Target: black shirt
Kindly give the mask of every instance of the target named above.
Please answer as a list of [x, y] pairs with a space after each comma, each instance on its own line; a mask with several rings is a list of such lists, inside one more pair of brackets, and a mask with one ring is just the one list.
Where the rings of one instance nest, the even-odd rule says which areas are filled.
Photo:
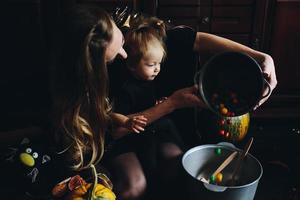
[[[171, 95], [175, 90], [193, 85], [193, 78], [196, 71], [197, 70], [198, 54], [193, 51], [193, 48], [196, 36], [196, 31], [186, 26], [178, 26], [167, 31], [166, 47], [167, 49], [167, 56], [164, 62], [161, 67], [161, 71], [154, 81], [155, 82], [157, 95], [158, 98]], [[108, 67], [109, 76], [110, 80], [110, 97], [113, 99], [116, 94], [118, 94], [120, 89], [126, 80], [127, 78], [125, 74], [127, 70], [123, 60], [117, 60]]]
[[155, 105], [156, 100], [154, 88], [154, 82], [152, 81], [139, 80], [128, 74], [128, 78], [124, 83], [121, 88], [117, 95], [116, 93], [114, 104], [114, 111], [118, 113], [121, 113], [125, 115], [140, 112], [151, 107]]
[[[133, 108], [134, 106], [129, 103], [122, 103], [121, 106], [115, 101], [115, 112], [119, 111], [124, 114], [132, 114], [137, 112], [129, 112], [135, 110], [142, 111], [153, 106], [154, 104], [151, 106], [151, 101], [156, 98], [157, 99], [170, 96], [173, 92], [179, 89], [192, 86], [194, 83], [194, 76], [198, 68], [198, 54], [193, 49], [196, 36], [196, 31], [186, 26], [178, 26], [167, 31], [167, 38], [165, 42], [167, 49], [167, 56], [165, 60], [162, 64], [160, 73], [154, 80], [149, 83], [150, 85], [155, 84], [155, 94], [151, 95], [151, 91], [145, 83], [145, 85], [141, 84], [141, 88], [135, 88], [133, 93], [144, 95], [144, 97], [132, 98], [131, 100], [138, 99], [140, 98], [138, 107]], [[171, 114], [171, 118], [179, 129], [182, 134], [184, 141], [188, 144], [194, 145], [197, 137], [195, 133], [196, 128], [194, 108], [186, 108], [184, 109], [177, 110]], [[108, 67], [110, 82], [110, 96], [113, 103], [117, 95], [122, 93], [124, 82], [126, 85], [126, 66], [122, 60], [116, 60], [113, 65]], [[130, 99], [124, 99], [127, 97], [121, 97], [125, 102]], [[134, 86], [128, 86], [129, 88]]]
[[167, 52], [167, 56], [165, 62], [162, 64], [161, 71], [156, 79], [155, 79], [157, 91], [160, 96], [167, 96], [171, 95], [174, 91], [184, 87], [189, 87], [193, 85], [193, 79], [197, 65], [198, 58], [196, 53], [193, 50], [196, 34], [194, 30], [186, 26], [179, 26], [167, 31], [167, 38], [166, 42]]

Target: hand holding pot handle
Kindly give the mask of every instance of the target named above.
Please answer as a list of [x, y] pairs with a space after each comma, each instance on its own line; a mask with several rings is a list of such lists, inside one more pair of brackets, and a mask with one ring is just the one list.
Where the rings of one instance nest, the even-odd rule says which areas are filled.
[[277, 80], [276, 75], [274, 62], [271, 56], [267, 54], [263, 54], [263, 59], [259, 63], [262, 70], [265, 81], [268, 86], [265, 89], [263, 93], [263, 98], [259, 101], [258, 105], [253, 109], [255, 109], [264, 103], [268, 98], [269, 97], [276, 86], [277, 84]]
[[270, 83], [264, 78], [263, 80], [266, 85], [266, 90], [264, 90], [264, 93], [261, 99], [263, 99], [269, 96], [270, 96], [272, 90], [271, 87]]
[[254, 108], [254, 110], [255, 110], [266, 101], [271, 94], [272, 90], [270, 83], [264, 78], [263, 79], [264, 83], [266, 86], [264, 92], [263, 90], [263, 94], [259, 102], [258, 103]]
[[175, 91], [172, 95], [167, 98], [164, 102], [167, 102], [172, 105], [173, 108], [176, 109], [187, 107], [195, 107], [197, 106], [201, 108], [207, 107], [206, 106], [198, 95], [197, 96], [198, 90], [197, 86], [193, 86], [191, 87], [183, 88]]
[[199, 79], [201, 72], [200, 70], [196, 72], [194, 76], [194, 83], [195, 85], [199, 85]]

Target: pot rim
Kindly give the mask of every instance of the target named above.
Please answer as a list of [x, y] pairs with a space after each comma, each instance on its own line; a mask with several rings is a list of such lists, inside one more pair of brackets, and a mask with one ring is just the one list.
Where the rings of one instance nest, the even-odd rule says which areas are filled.
[[[207, 98], [204, 94], [203, 80], [205, 73], [205, 72], [210, 64], [212, 63], [212, 61], [219, 57], [226, 55], [236, 55], [243, 56], [251, 61], [255, 65], [257, 66], [258, 72], [260, 72], [261, 80], [261, 86], [260, 90], [262, 93], [264, 86], [264, 81], [263, 72], [260, 66], [256, 60], [252, 57], [249, 55], [245, 53], [233, 51], [225, 51], [214, 55], [205, 63], [200, 71], [198, 83], [199, 89], [201, 96], [208, 108], [218, 115], [224, 117], [223, 115], [216, 111], [210, 103]], [[254, 105], [250, 106], [248, 111], [244, 113], [241, 113], [238, 115], [235, 116], [241, 116], [252, 110], [253, 110], [256, 105], [261, 99], [262, 98], [258, 98], [255, 103]]]
[[[204, 144], [206, 145], [202, 145], [196, 146], [192, 148], [185, 152], [181, 160], [182, 166], [186, 173], [194, 179], [202, 183], [204, 183], [204, 182], [199, 180], [195, 177], [190, 174], [186, 169], [184, 164], [184, 160], [186, 159], [188, 155], [196, 151], [206, 148], [219, 148], [226, 149], [232, 151], [239, 151], [240, 154], [242, 151], [241, 149], [237, 148], [233, 145], [231, 146], [219, 144]], [[248, 153], [247, 156], [249, 156], [253, 159], [258, 163], [260, 169], [260, 173], [258, 177], [252, 182], [244, 185], [234, 186], [219, 186], [218, 184], [218, 187], [223, 187], [229, 189], [237, 189], [251, 186], [252, 185], [257, 183], [261, 179], [263, 172], [263, 168], [261, 164], [258, 159], [255, 158], [252, 154]], [[213, 184], [208, 184], [213, 186], [215, 185]]]

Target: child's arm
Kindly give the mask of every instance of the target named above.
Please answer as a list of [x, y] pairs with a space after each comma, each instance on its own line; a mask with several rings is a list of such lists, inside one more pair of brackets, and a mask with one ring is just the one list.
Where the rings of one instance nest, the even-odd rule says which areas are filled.
[[147, 118], [146, 118], [142, 115], [132, 116], [128, 117], [124, 115], [117, 113], [113, 113], [110, 115], [113, 122], [113, 123], [119, 127], [125, 128], [131, 131], [138, 133], [141, 131], [144, 131], [144, 127], [146, 126], [147, 122]]

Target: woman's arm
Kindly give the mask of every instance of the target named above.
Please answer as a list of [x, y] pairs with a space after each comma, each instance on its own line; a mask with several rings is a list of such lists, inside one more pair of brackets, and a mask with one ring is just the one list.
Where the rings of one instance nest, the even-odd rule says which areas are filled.
[[[147, 124], [150, 124], [156, 120], [174, 111], [174, 110], [186, 107], [205, 107], [205, 105], [202, 100], [201, 100], [197, 94], [198, 93], [198, 89], [196, 86], [192, 86], [194, 87], [191, 87], [180, 89], [174, 92], [172, 95], [162, 102], [148, 109], [141, 112], [128, 115], [128, 117], [132, 117], [134, 116], [141, 115], [147, 118]], [[116, 129], [113, 134], [112, 134], [114, 138], [118, 138], [127, 134], [128, 130], [125, 129], [120, 127], [120, 128]]]
[[[275, 68], [273, 60], [271, 56], [267, 54], [250, 48], [246, 46], [228, 39], [211, 34], [201, 32], [197, 32], [196, 37], [194, 44], [194, 50], [200, 53], [213, 53], [213, 54], [224, 51], [236, 51], [244, 53], [249, 55], [255, 59], [260, 65], [264, 76], [269, 83], [271, 87], [271, 91], [276, 87], [277, 83]], [[263, 98], [257, 106], [258, 106], [265, 102], [269, 98]], [[266, 87], [264, 95], [268, 92]]]
[[[161, 103], [157, 104], [154, 106], [142, 112], [138, 113], [140, 115], [142, 115], [146, 117], [148, 121], [146, 122], [150, 123], [172, 112], [177, 109], [188, 107], [205, 107], [205, 105], [202, 101], [197, 94], [198, 93], [198, 89], [196, 86], [192, 86], [194, 87], [191, 87], [180, 89], [176, 91], [170, 96]], [[128, 115], [131, 116], [133, 115]]]

